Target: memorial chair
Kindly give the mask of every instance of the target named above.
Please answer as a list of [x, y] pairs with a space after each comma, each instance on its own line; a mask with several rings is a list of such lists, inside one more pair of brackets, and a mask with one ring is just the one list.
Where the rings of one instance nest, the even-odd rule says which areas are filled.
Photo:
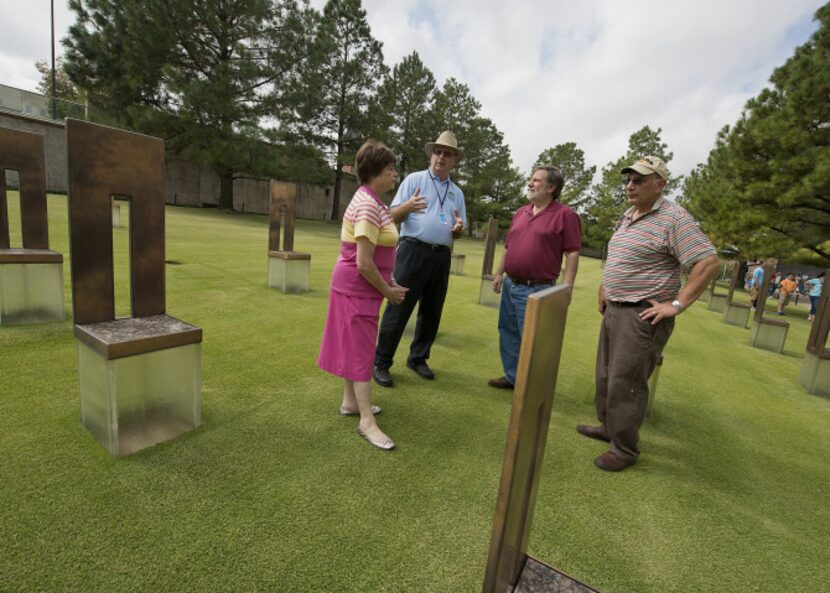
[[721, 264], [721, 270], [712, 280], [708, 292], [709, 292], [708, 303], [708, 310], [720, 313], [724, 312], [726, 308], [726, 302], [727, 294], [720, 294], [716, 292], [717, 288], [717, 281], [721, 274], [723, 269], [723, 264]]
[[[7, 325], [60, 321], [65, 320], [63, 281], [63, 255], [49, 249], [44, 140], [42, 135], [0, 127], [0, 326]], [[22, 248], [12, 248], [10, 240], [9, 213], [5, 179], [7, 170], [17, 171], [19, 178], [19, 195], [22, 243]]]
[[785, 320], [768, 318], [765, 315], [766, 302], [768, 298], [770, 280], [775, 268], [774, 262], [763, 265], [764, 274], [756, 304], [750, 336], [751, 346], [782, 354], [789, 327], [789, 323]]
[[463, 254], [458, 254], [454, 252], [454, 245], [453, 248], [453, 252], [451, 255], [451, 261], [450, 274], [460, 276], [464, 276], [464, 267], [466, 256]]
[[736, 326], [743, 328], [747, 327], [750, 315], [751, 305], [746, 303], [737, 303], [733, 300], [735, 290], [743, 283], [739, 273], [740, 271], [740, 266], [739, 262], [731, 262], [730, 267], [731, 271], [730, 275], [729, 288], [724, 305], [723, 318], [724, 323]]
[[[164, 243], [165, 187], [164, 142], [160, 139], [70, 119], [66, 123], [69, 181], [69, 213], [74, 332], [78, 342], [81, 422], [112, 455], [120, 457], [169, 439], [201, 425], [201, 329], [165, 314], [165, 247]], [[115, 319], [111, 198], [116, 194], [130, 199], [129, 229], [131, 317]]]
[[[309, 291], [310, 260], [312, 255], [293, 251], [294, 237], [296, 198], [296, 185], [271, 180], [270, 191], [269, 239], [268, 255], [269, 257], [268, 286], [286, 293], [302, 293]], [[281, 226], [282, 230], [282, 247], [280, 247]]]
[[483, 588], [483, 593], [517, 593], [558, 592], [589, 593], [597, 591], [527, 554], [527, 548], [538, 486], [544, 455], [561, 354], [571, 286], [563, 284], [530, 295], [528, 299], [504, 457]]
[[114, 198], [112, 200], [112, 228], [121, 228], [121, 205], [119, 201]]
[[484, 258], [483, 260], [479, 300], [479, 304], [497, 308], [500, 306], [500, 295], [492, 291], [492, 283], [494, 279], [493, 271], [496, 243], [498, 235], [498, 220], [492, 217], [489, 221], [486, 233]]
[[830, 397], [830, 349], [827, 345], [830, 328], [830, 284], [826, 279], [830, 274], [829, 268], [825, 272], [825, 280], [817, 307], [815, 318], [812, 323], [805, 354], [799, 376], [799, 383], [808, 393], [821, 396]]

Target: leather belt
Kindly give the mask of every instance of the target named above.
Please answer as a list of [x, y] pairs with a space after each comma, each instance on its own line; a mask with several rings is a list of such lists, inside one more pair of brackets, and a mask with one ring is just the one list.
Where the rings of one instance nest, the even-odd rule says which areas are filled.
[[530, 287], [534, 287], [542, 285], [554, 285], [556, 280], [529, 280], [516, 277], [508, 274], [508, 278], [509, 277], [513, 284], [521, 285]]
[[438, 252], [444, 252], [442, 251], [450, 252], [450, 247], [446, 245], [434, 244], [427, 243], [411, 237], [403, 237], [400, 241], [406, 241], [417, 245], [423, 248]]
[[647, 301], [628, 302], [618, 301], [606, 301], [610, 304], [619, 307], [633, 307], [638, 308], [647, 307], [651, 307], [651, 303]]

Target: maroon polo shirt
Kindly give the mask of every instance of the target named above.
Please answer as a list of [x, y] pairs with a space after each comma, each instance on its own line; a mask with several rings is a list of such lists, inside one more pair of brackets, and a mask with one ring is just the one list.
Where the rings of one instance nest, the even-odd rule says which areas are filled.
[[554, 201], [534, 217], [532, 204], [521, 207], [513, 217], [505, 242], [505, 271], [509, 276], [527, 281], [555, 280], [560, 274], [564, 252], [579, 251], [581, 244], [581, 223], [577, 214], [569, 207]]

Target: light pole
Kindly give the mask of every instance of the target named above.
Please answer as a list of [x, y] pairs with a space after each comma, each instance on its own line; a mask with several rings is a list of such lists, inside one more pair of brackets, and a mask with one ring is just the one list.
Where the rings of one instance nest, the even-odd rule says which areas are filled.
[[51, 10], [51, 112], [53, 121], [57, 119], [56, 98], [56, 80], [55, 57], [55, 37], [54, 14], [54, 0], [50, 0]]

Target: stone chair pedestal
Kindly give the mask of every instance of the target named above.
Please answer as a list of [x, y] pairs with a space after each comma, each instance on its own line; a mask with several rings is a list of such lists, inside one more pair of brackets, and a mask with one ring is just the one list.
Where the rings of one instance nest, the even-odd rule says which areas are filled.
[[464, 275], [465, 254], [451, 254], [451, 261], [450, 274], [460, 276]]
[[63, 255], [47, 249], [1, 249], [0, 254], [0, 326], [58, 321], [65, 320], [63, 285]]
[[743, 328], [747, 328], [751, 310], [751, 306], [747, 304], [730, 302], [732, 303], [724, 303], [724, 311], [723, 320], [725, 324], [736, 326]]
[[726, 304], [727, 296], [724, 294], [711, 294], [708, 305], [708, 310], [720, 313], [724, 312], [726, 308]]
[[285, 293], [301, 293], [308, 292], [309, 288], [310, 264], [311, 254], [291, 251], [269, 251], [268, 286], [279, 290]]
[[805, 356], [801, 367], [798, 380], [800, 385], [810, 394], [830, 397], [830, 349], [826, 349], [818, 354], [809, 351], [805, 352]]
[[658, 360], [654, 369], [648, 381], [648, 390], [649, 390], [645, 416], [649, 419], [652, 415], [653, 411], [653, 405], [656, 397], [660, 371], [663, 364], [663, 357], [661, 356]]
[[78, 359], [81, 420], [83, 425], [111, 455], [121, 457], [170, 439], [201, 425], [201, 379], [200, 366], [202, 333], [200, 329], [165, 314], [151, 316], [75, 325], [74, 333], [78, 341]]
[[783, 352], [789, 325], [786, 321], [763, 318], [760, 321], [756, 320], [751, 327], [750, 342], [753, 347], [768, 350], [779, 354]]
[[500, 308], [500, 295], [492, 291], [492, 284], [495, 276], [491, 275], [482, 275], [479, 296], [479, 304], [495, 308]]

